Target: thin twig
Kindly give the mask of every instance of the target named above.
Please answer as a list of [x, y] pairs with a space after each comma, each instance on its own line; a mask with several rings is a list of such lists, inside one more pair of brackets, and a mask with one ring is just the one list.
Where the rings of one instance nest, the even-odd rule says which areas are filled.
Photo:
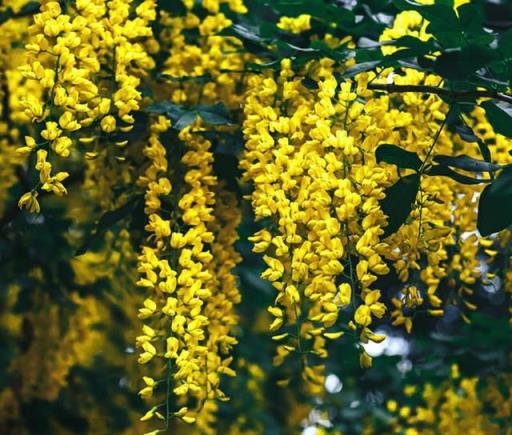
[[419, 172], [420, 176], [424, 172], [425, 168], [428, 163], [428, 160], [439, 138], [448, 118], [452, 109], [452, 106], [450, 106], [446, 115], [441, 124], [441, 125], [437, 131], [432, 143], [428, 150], [423, 162], [418, 172]]
[[457, 99], [470, 99], [474, 98], [487, 97], [491, 98], [512, 104], [512, 95], [501, 93], [494, 90], [475, 90], [471, 91], [463, 90], [450, 90], [450, 89], [424, 85], [405, 85], [391, 84], [369, 83], [366, 87], [371, 90], [379, 90], [391, 93], [403, 93], [410, 92], [425, 93], [441, 95]]

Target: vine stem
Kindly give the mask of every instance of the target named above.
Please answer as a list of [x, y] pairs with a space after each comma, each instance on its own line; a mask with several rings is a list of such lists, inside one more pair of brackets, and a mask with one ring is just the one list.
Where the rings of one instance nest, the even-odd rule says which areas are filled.
[[428, 160], [437, 142], [449, 116], [452, 109], [452, 106], [450, 106], [446, 115], [440, 126], [440, 127], [437, 131], [432, 143], [428, 150], [424, 160], [418, 172], [419, 172], [420, 176], [423, 173], [428, 162]]
[[441, 96], [445, 96], [461, 100], [474, 98], [487, 97], [491, 98], [512, 104], [512, 95], [507, 94], [492, 90], [475, 90], [471, 91], [463, 90], [450, 90], [450, 89], [433, 86], [423, 85], [404, 85], [392, 84], [368, 83], [367, 88], [370, 90], [376, 90], [385, 91], [391, 93], [405, 93], [410, 92], [436, 94]]

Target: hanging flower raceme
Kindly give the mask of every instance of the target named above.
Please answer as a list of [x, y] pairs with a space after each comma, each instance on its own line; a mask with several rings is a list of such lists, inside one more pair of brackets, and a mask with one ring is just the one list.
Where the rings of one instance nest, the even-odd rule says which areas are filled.
[[[82, 151], [81, 144], [89, 145], [85, 157], [95, 158], [101, 153], [106, 159], [112, 153], [104, 147], [106, 138], [117, 131], [126, 132], [130, 130], [134, 121], [132, 112], [140, 109], [141, 94], [138, 88], [142, 79], [155, 64], [148, 52], [153, 50], [151, 22], [156, 18], [155, 1], [145, 0], [135, 8], [132, 2], [118, 1], [107, 2], [102, 0], [94, 2], [81, 0], [63, 9], [59, 2], [45, 1], [29, 29], [30, 39], [26, 47], [29, 61], [19, 69], [26, 80], [38, 82], [42, 90], [41, 98], [36, 94], [27, 94], [22, 100], [25, 114], [37, 127], [33, 136], [26, 136], [24, 146], [18, 148], [18, 152], [24, 156], [37, 152], [36, 169], [39, 173], [39, 184], [21, 198], [19, 205], [34, 211], [38, 211], [37, 197], [40, 190], [60, 195], [68, 193], [62, 182], [70, 175], [65, 171], [54, 172], [54, 167], [73, 157], [76, 151]], [[119, 146], [126, 146], [126, 141], [113, 140]]]
[[182, 131], [171, 148], [187, 171], [182, 171], [176, 167], [168, 168], [167, 152], [159, 137], [170, 125], [163, 116], [152, 124], [149, 143], [144, 152], [151, 162], [139, 182], [146, 187], [145, 211], [148, 216], [146, 230], [150, 235], [139, 258], [140, 286], [148, 290], [148, 296], [139, 312], [139, 317], [145, 321], [142, 335], [136, 339], [141, 351], [139, 362], [145, 364], [154, 361], [164, 367], [163, 379], [145, 378], [145, 386], [141, 392], [144, 397], [150, 397], [158, 384], [165, 385], [165, 395], [173, 395], [180, 408], [175, 410], [152, 408], [142, 419], [147, 420], [154, 415], [165, 419], [168, 426], [173, 415], [188, 423], [198, 421], [198, 425], [208, 425], [216, 408], [215, 400], [226, 398], [220, 387], [221, 375], [233, 375], [229, 353], [236, 341], [231, 335], [237, 319], [233, 310], [239, 299], [235, 278], [230, 273], [240, 258], [233, 248], [238, 220], [234, 198], [218, 186], [212, 168], [213, 158], [209, 149], [211, 144], [188, 127]]
[[[453, 285], [450, 277], [458, 273], [457, 289], [444, 300], [471, 311], [477, 308], [468, 298], [479, 277], [477, 254], [479, 247], [478, 237], [466, 235], [475, 229], [475, 187], [439, 177], [424, 175], [422, 167], [416, 177], [418, 188], [409, 218], [395, 231], [386, 233], [389, 221], [384, 204], [389, 188], [402, 178], [394, 166], [376, 162], [376, 150], [381, 143], [394, 143], [418, 154], [425, 168], [436, 154], [451, 155], [459, 152], [474, 156], [478, 150], [471, 144], [465, 143], [443, 128], [448, 107], [436, 95], [423, 99], [413, 95], [404, 95], [391, 100], [388, 95], [379, 95], [367, 90], [367, 82], [384, 83], [392, 70], [384, 70], [379, 77], [366, 73], [357, 75], [354, 80], [337, 82], [333, 61], [325, 59], [311, 64], [299, 73], [292, 71], [287, 60], [283, 62], [279, 76], [255, 76], [251, 78], [246, 98], [244, 128], [246, 150], [241, 162], [245, 180], [255, 186], [250, 198], [257, 219], [267, 224], [251, 238], [255, 252], [263, 253], [267, 269], [262, 275], [277, 289], [276, 305], [268, 309], [274, 319], [270, 327], [278, 346], [275, 362], [280, 365], [290, 353], [298, 354], [305, 368], [311, 364], [320, 371], [319, 359], [327, 357], [326, 340], [338, 338], [345, 329], [359, 332], [360, 343], [383, 341], [384, 335], [372, 333], [371, 326], [389, 315], [394, 325], [402, 325], [411, 333], [416, 312], [442, 317], [441, 285]], [[406, 69], [393, 80], [398, 83], [430, 84], [438, 81], [436, 77]], [[391, 275], [392, 266], [403, 286], [385, 297], [378, 287], [380, 277]], [[304, 70], [315, 83], [316, 93], [302, 84]], [[319, 389], [322, 383], [313, 369], [304, 369], [304, 378], [316, 380]], [[371, 358], [361, 346], [361, 366], [371, 366]], [[450, 256], [448, 251], [453, 245], [463, 254]], [[416, 286], [418, 277], [422, 286]]]

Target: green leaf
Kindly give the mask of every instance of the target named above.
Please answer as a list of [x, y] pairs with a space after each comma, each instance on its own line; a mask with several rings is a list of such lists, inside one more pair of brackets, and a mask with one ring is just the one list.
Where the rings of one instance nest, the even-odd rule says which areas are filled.
[[479, 160], [470, 157], [466, 155], [453, 156], [441, 155], [436, 155], [433, 160], [441, 165], [454, 167], [460, 169], [472, 172], [494, 172], [498, 170], [504, 167], [501, 165]]
[[381, 64], [381, 60], [377, 60], [375, 61], [371, 61], [359, 63], [352, 66], [346, 69], [342, 76], [345, 78], [349, 78], [354, 76], [360, 73], [369, 71], [374, 69]]
[[10, 7], [8, 9], [7, 7], [4, 11], [0, 12], [0, 25], [6, 22], [15, 15]]
[[438, 45], [433, 38], [429, 38], [428, 40], [424, 41], [418, 38], [408, 35], [407, 35], [388, 42], [382, 45], [390, 45], [401, 48], [407, 48], [415, 50], [417, 54], [424, 54], [434, 50], [438, 49]]
[[495, 181], [484, 189], [480, 197], [478, 208], [477, 228], [483, 237], [500, 231], [509, 227], [512, 223], [512, 170], [508, 168], [502, 171]]
[[200, 105], [195, 108], [198, 115], [202, 118], [204, 122], [214, 125], [227, 125], [231, 123], [229, 116], [229, 112], [226, 107], [223, 103], [218, 103], [213, 105]]
[[397, 231], [400, 227], [405, 222], [411, 211], [412, 205], [414, 204], [419, 187], [421, 177], [417, 174], [412, 174], [398, 180], [395, 184], [389, 187], [385, 190], [386, 196], [380, 203], [381, 209], [388, 217], [388, 225], [384, 230], [383, 238], [387, 237]]
[[224, 104], [220, 103], [209, 105], [199, 105], [195, 107], [187, 108], [183, 106], [177, 105], [168, 101], [154, 103], [144, 110], [149, 113], [153, 113], [164, 114], [172, 120], [172, 128], [180, 131], [194, 122], [199, 115], [202, 118], [204, 122], [214, 125], [225, 125], [230, 124], [229, 112]]
[[175, 15], [175, 16], [179, 16], [184, 15], [188, 12], [186, 8], [181, 0], [166, 0], [162, 2], [161, 1], [158, 5], [159, 7], [162, 11], [166, 11]]
[[446, 176], [462, 184], [472, 185], [490, 182], [490, 180], [479, 179], [466, 176], [458, 173], [446, 166], [440, 165], [435, 165], [428, 170], [425, 174], [432, 176]]
[[180, 106], [175, 104], [168, 101], [163, 101], [159, 102], [156, 102], [150, 105], [143, 110], [148, 113], [167, 114], [171, 116], [175, 114], [181, 113], [185, 110]]
[[280, 64], [280, 60], [278, 59], [273, 61], [265, 63], [256, 63], [250, 62], [246, 63], [246, 67], [248, 72], [261, 72], [276, 67]]
[[512, 165], [507, 165], [492, 184], [492, 190], [493, 194], [501, 196], [505, 196], [512, 195]]
[[457, 12], [462, 32], [464, 33], [465, 39], [470, 44], [474, 43], [482, 46], [490, 44], [495, 39], [495, 35], [485, 29], [485, 16], [483, 8], [483, 5], [476, 2], [471, 2], [460, 6], [457, 8]]
[[508, 54], [509, 57], [511, 52], [512, 54], [512, 29], [508, 29], [508, 30], [502, 33], [499, 38], [498, 45], [499, 49], [505, 54]]
[[221, 33], [222, 34], [233, 34], [238, 37], [245, 40], [255, 43], [260, 43], [265, 42], [265, 38], [262, 38], [257, 27], [253, 26], [246, 25], [246, 26], [239, 24], [235, 24]]
[[501, 172], [494, 182], [485, 188], [481, 195], [478, 208], [478, 212], [477, 227], [480, 233], [484, 236], [500, 231], [508, 227], [512, 224], [512, 167], [508, 166]]
[[497, 53], [486, 46], [472, 45], [459, 49], [451, 51], [446, 51], [436, 58], [433, 67], [435, 72], [446, 78], [456, 80], [466, 80], [472, 73], [485, 66], [496, 58]]
[[512, 137], [512, 109], [506, 109], [502, 106], [497, 104], [492, 101], [488, 100], [480, 105], [485, 109], [487, 117], [490, 123], [493, 127], [496, 133], [498, 133], [508, 137]]
[[183, 129], [192, 124], [195, 120], [197, 116], [197, 113], [193, 111], [189, 111], [182, 114], [175, 120], [173, 120], [172, 127], [173, 128], [179, 131], [183, 130]]
[[391, 144], [382, 144], [377, 148], [376, 153], [376, 158], [378, 163], [384, 162], [396, 165], [400, 168], [409, 168], [418, 171], [423, 163], [416, 153], [404, 150], [398, 146]]
[[471, 143], [477, 143], [481, 152], [482, 156], [486, 162], [491, 162], [491, 154], [488, 145], [476, 135], [472, 129], [468, 126], [464, 124], [460, 124], [455, 126], [455, 130], [464, 141]]
[[309, 47], [316, 49], [321, 53], [328, 57], [332, 58], [338, 62], [342, 62], [346, 60], [349, 52], [345, 49], [334, 49], [328, 46], [325, 42], [321, 41], [313, 41]]

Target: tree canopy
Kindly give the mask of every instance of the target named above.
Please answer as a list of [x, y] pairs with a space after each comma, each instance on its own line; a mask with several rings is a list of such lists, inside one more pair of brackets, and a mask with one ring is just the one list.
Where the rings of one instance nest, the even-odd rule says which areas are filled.
[[365, 434], [511, 434], [512, 422], [512, 267], [512, 4], [506, 1], [462, 0], [3, 0], [0, 13], [0, 433], [11, 434]]

